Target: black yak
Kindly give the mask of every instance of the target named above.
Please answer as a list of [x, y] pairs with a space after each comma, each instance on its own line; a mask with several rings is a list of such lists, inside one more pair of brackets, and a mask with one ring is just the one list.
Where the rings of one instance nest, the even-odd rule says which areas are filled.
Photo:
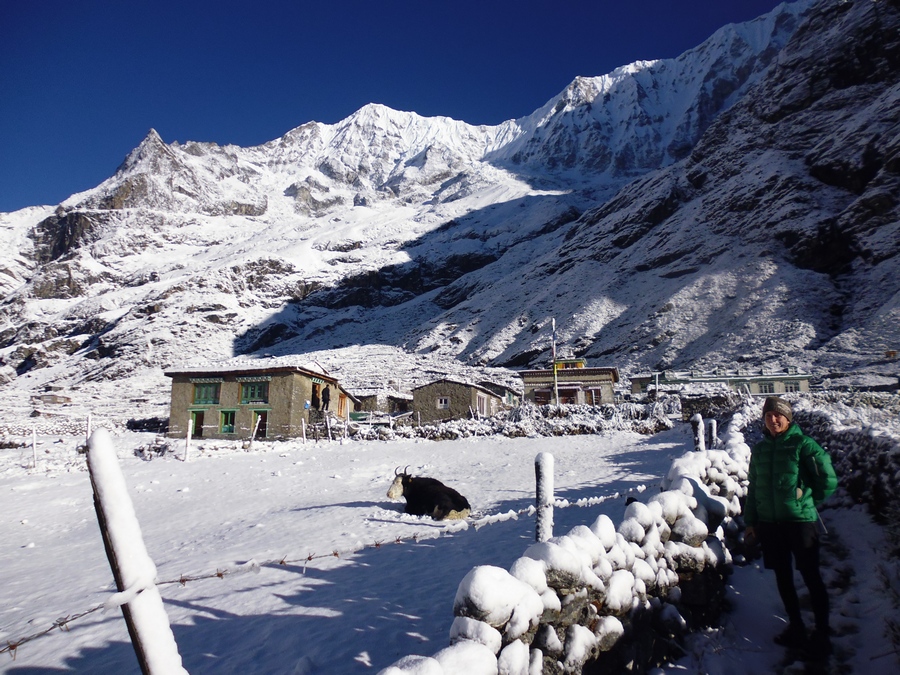
[[405, 512], [412, 515], [430, 515], [434, 520], [455, 519], [465, 519], [470, 513], [470, 506], [466, 498], [453, 489], [433, 478], [412, 476], [405, 472], [399, 473], [399, 466], [395, 471], [395, 478], [387, 493], [388, 498], [396, 500], [402, 497], [406, 499]]

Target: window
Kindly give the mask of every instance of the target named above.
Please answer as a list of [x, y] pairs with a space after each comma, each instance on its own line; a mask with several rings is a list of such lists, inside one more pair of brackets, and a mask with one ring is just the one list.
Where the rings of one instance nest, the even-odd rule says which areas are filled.
[[437, 409], [442, 410], [448, 410], [450, 407], [450, 401], [449, 397], [437, 397]]
[[761, 394], [774, 394], [775, 390], [774, 383], [772, 382], [759, 382], [759, 390]]
[[785, 392], [800, 392], [800, 387], [799, 382], [793, 381], [785, 382]]
[[219, 404], [220, 383], [194, 383], [194, 404]]
[[231, 434], [235, 433], [235, 411], [222, 411], [220, 419], [220, 433], [227, 434]]
[[250, 403], [268, 403], [268, 382], [246, 382], [242, 383], [241, 396], [241, 403], [245, 404]]

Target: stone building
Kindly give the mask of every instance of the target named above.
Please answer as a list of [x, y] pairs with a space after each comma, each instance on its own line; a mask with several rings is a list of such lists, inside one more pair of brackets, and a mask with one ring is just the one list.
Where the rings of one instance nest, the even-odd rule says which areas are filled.
[[636, 394], [645, 393], [649, 390], [669, 387], [680, 390], [685, 385], [713, 385], [726, 386], [733, 391], [755, 395], [767, 395], [809, 391], [809, 374], [800, 372], [796, 367], [789, 367], [783, 370], [773, 369], [751, 369], [747, 368], [729, 369], [720, 366], [714, 370], [668, 371], [638, 374], [631, 377], [631, 391]]
[[193, 437], [228, 439], [247, 439], [255, 432], [255, 438], [291, 437], [303, 435], [305, 427], [320, 420], [326, 413], [339, 419], [347, 420], [356, 400], [341, 387], [338, 381], [323, 371], [310, 367], [265, 362], [237, 361], [226, 367], [199, 367], [168, 371], [163, 374], [172, 379], [169, 430], [169, 436], [184, 436], [190, 427]]
[[413, 410], [417, 421], [423, 424], [448, 420], [491, 416], [500, 410], [503, 404], [503, 397], [481, 385], [446, 379], [441, 379], [413, 389]]
[[[524, 399], [538, 405], [554, 403], [566, 404], [596, 405], [615, 402], [614, 388], [619, 379], [618, 369], [614, 367], [602, 367], [588, 368], [584, 358], [557, 359], [552, 369], [528, 370], [519, 372], [524, 388]], [[558, 401], [554, 400], [558, 391]]]

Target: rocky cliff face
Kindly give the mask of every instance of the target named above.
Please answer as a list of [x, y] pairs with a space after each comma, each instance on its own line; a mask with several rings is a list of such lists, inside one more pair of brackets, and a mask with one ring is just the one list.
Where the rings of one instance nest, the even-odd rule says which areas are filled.
[[[882, 354], [900, 343], [898, 277], [898, 2], [828, 1], [790, 3], [749, 24], [724, 28], [699, 47], [674, 60], [634, 64], [599, 78], [580, 78], [536, 113], [492, 128], [367, 106], [337, 125], [305, 124], [273, 142], [251, 148], [195, 143], [166, 145], [153, 130], [108, 181], [53, 208], [0, 215], [7, 251], [2, 266], [4, 331], [0, 359], [16, 386], [36, 387], [53, 382], [110, 381], [158, 371], [183, 359], [217, 358], [246, 353], [317, 353], [341, 362], [355, 345], [384, 345], [412, 363], [428, 354], [429, 363], [514, 366], [539, 362], [549, 354], [549, 318], [556, 318], [562, 349], [629, 370], [734, 363], [797, 365], [812, 369], [890, 369]], [[356, 374], [377, 381], [383, 372]]]

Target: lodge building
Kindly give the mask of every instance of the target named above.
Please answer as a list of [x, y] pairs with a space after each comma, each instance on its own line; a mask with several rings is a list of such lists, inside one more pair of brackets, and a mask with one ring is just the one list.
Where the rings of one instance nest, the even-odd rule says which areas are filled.
[[355, 402], [353, 396], [344, 390], [335, 378], [315, 368], [296, 365], [268, 364], [264, 362], [238, 361], [225, 368], [198, 367], [167, 371], [163, 374], [172, 379], [169, 430], [169, 436], [185, 436], [189, 431], [193, 437], [228, 439], [291, 437], [303, 435], [306, 426], [319, 420], [325, 411], [327, 399], [327, 412], [341, 419], [348, 419]]
[[[614, 367], [598, 367], [588, 368], [584, 358], [555, 359], [551, 369], [521, 371], [519, 374], [523, 381], [524, 399], [538, 405], [555, 403], [564, 404], [596, 405], [613, 403], [615, 399], [614, 388], [619, 379], [618, 369]], [[558, 400], [554, 400], [558, 394]]]

